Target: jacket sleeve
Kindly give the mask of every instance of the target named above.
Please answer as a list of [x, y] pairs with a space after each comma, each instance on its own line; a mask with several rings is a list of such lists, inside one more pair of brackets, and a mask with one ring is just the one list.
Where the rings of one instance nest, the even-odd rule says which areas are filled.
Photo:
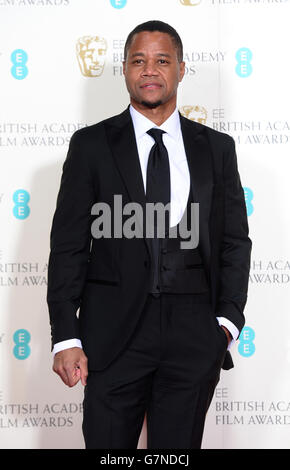
[[247, 300], [248, 281], [249, 277], [251, 247], [252, 243], [248, 235], [248, 224], [246, 207], [244, 193], [241, 183], [237, 165], [237, 160], [234, 140], [230, 137], [228, 148], [224, 155], [223, 171], [224, 187], [224, 213], [223, 234], [221, 242], [220, 257], [220, 286], [217, 305], [217, 314], [226, 317], [236, 325], [240, 332], [243, 327], [245, 322], [243, 311]]
[[66, 159], [64, 163], [59, 191], [50, 236], [50, 252], [48, 266], [48, 277], [47, 298], [50, 320], [52, 340], [52, 348], [55, 343], [72, 338], [80, 338], [77, 311], [80, 306], [86, 275], [90, 250], [92, 214], [90, 209], [95, 201], [95, 195], [92, 175], [88, 163], [88, 157], [81, 144], [80, 131], [78, 131], [72, 136]]

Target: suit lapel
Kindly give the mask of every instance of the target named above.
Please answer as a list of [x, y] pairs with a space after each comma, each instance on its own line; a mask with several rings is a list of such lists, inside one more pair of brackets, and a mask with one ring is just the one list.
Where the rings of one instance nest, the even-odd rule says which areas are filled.
[[[128, 193], [129, 198], [132, 202], [140, 204], [142, 207], [143, 220], [141, 222], [145, 233], [146, 197], [144, 187], [142, 172], [140, 163], [134, 129], [129, 109], [128, 107], [123, 113], [113, 118], [107, 125], [107, 129], [108, 143], [112, 151], [112, 155]], [[144, 237], [146, 243], [149, 251], [148, 241]]]
[[109, 145], [111, 148], [114, 159], [130, 197], [133, 202], [137, 202], [144, 206], [145, 202], [145, 194], [142, 173], [139, 159], [135, 134], [132, 121], [129, 110], [127, 108], [121, 115], [117, 116], [111, 121], [111, 125], [107, 125], [108, 141]]
[[192, 193], [194, 202], [199, 204], [199, 227], [200, 247], [203, 253], [206, 264], [209, 266], [210, 249], [209, 226], [211, 207], [213, 184], [213, 173], [211, 153], [206, 131], [206, 128], [195, 123], [187, 119], [180, 115], [181, 127], [186, 155], [189, 168]]

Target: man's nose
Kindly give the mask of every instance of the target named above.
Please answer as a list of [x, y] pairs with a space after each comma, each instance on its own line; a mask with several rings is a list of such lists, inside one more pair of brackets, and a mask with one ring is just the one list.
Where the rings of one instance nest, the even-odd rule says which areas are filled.
[[142, 71], [142, 74], [148, 76], [157, 75], [158, 73], [158, 72], [155, 61], [151, 60], [153, 61], [146, 61], [144, 65], [144, 67]]

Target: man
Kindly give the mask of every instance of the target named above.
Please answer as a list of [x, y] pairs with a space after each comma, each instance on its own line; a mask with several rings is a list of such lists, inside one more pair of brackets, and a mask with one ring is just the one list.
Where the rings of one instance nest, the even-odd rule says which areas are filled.
[[[227, 369], [233, 366], [228, 348], [233, 340], [237, 338], [244, 324], [243, 310], [246, 303], [251, 245], [249, 237], [244, 196], [239, 177], [233, 139], [198, 123], [190, 121], [179, 114], [176, 107], [177, 90], [185, 71], [180, 37], [172, 27], [160, 21], [151, 21], [136, 27], [128, 36], [125, 47], [124, 72], [131, 105], [121, 114], [78, 131], [73, 135], [65, 163], [52, 227], [48, 279], [48, 300], [54, 350], [54, 370], [68, 387], [74, 386], [80, 379], [85, 388], [83, 431], [87, 448], [136, 448], [146, 413], [148, 448], [200, 448], [206, 414], [222, 367]], [[144, 209], [150, 203], [170, 204], [170, 219], [162, 236], [144, 237], [94, 237], [92, 227], [95, 203], [101, 202], [114, 209], [114, 195], [121, 195], [123, 206], [134, 202]], [[199, 244], [191, 248], [182, 248], [180, 231], [175, 238], [170, 235], [173, 228], [180, 227], [184, 214], [192, 215], [191, 206], [199, 203]]]

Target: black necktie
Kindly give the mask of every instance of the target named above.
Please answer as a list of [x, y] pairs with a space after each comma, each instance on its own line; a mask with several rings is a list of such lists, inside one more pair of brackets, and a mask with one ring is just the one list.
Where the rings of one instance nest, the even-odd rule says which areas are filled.
[[[162, 139], [163, 130], [153, 128], [146, 132], [155, 139], [155, 143], [150, 152], [147, 166], [146, 187], [146, 198], [147, 202], [155, 203], [160, 202], [165, 205], [170, 202], [170, 171], [168, 153]], [[165, 211], [165, 232], [168, 232], [169, 228], [169, 215], [168, 211]]]

